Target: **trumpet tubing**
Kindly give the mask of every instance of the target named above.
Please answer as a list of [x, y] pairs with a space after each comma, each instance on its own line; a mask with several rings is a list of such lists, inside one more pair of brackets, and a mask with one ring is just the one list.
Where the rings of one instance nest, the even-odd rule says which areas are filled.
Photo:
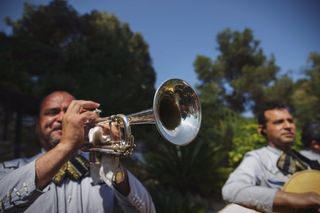
[[97, 125], [104, 123], [111, 123], [116, 122], [122, 129], [122, 136], [120, 140], [118, 140], [102, 141], [92, 144], [86, 144], [82, 151], [99, 152], [121, 156], [126, 156], [131, 154], [135, 146], [130, 126], [141, 124], [155, 124], [160, 134], [168, 141], [176, 145], [186, 145], [194, 140], [198, 133], [201, 123], [201, 108], [199, 99], [196, 93], [188, 83], [179, 79], [170, 79], [161, 84], [155, 93], [152, 108], [147, 110], [125, 116], [121, 114], [100, 118], [99, 117]]

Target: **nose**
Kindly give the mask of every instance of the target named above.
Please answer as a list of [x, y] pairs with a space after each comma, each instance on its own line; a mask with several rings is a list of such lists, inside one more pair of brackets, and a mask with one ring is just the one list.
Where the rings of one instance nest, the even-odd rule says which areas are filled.
[[284, 123], [284, 127], [287, 128], [292, 128], [294, 125], [295, 124], [291, 121], [286, 120]]
[[65, 112], [63, 111], [59, 111], [61, 112], [57, 114], [57, 120], [61, 122], [62, 122], [62, 118], [63, 118]]

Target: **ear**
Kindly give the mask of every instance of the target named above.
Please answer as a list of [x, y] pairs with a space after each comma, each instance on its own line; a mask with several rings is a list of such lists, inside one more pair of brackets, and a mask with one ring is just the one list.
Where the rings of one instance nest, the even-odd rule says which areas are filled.
[[262, 125], [258, 125], [257, 132], [258, 130], [259, 134], [263, 135], [264, 137], [265, 135], [265, 127]]

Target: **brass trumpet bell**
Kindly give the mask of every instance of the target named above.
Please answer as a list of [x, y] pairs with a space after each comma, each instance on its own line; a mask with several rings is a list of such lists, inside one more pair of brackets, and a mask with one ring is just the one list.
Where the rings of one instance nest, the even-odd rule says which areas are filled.
[[155, 94], [153, 104], [153, 111], [155, 123], [158, 129], [162, 136], [170, 142], [176, 145], [186, 145], [195, 139], [198, 133], [200, 127], [201, 121], [201, 108], [199, 99], [196, 93], [190, 85], [184, 81], [179, 79], [172, 79], [163, 83], [158, 89]]

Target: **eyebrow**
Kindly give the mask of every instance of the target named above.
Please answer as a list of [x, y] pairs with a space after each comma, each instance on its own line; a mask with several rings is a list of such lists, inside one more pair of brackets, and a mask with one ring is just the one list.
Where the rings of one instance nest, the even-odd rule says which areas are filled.
[[286, 120], [292, 123], [294, 122], [294, 119], [292, 118], [288, 118], [286, 119], [278, 119], [271, 122], [274, 123], [281, 123], [285, 121]]

